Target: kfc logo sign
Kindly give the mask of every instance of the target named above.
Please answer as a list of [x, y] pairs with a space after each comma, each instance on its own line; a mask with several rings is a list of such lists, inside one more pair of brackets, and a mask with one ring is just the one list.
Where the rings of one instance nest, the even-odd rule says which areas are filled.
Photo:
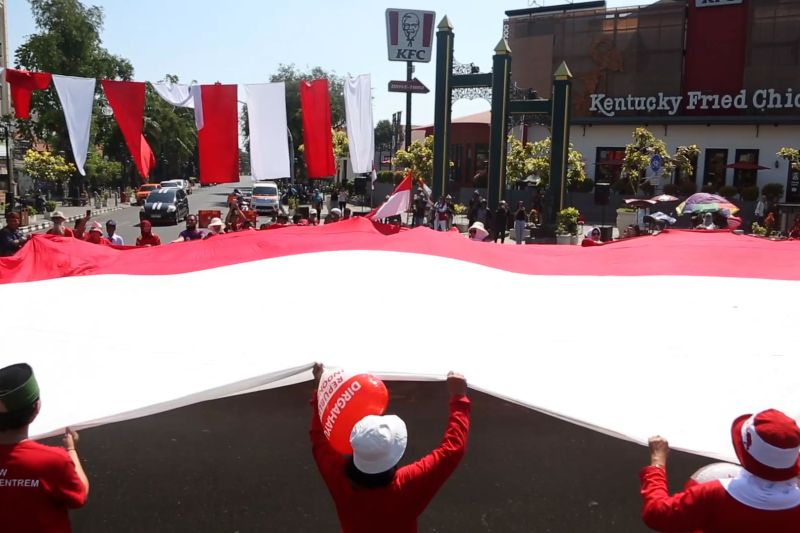
[[744, 0], [696, 0], [696, 7], [715, 7], [729, 5], [742, 4]]
[[432, 49], [435, 17], [435, 12], [427, 11], [392, 9], [387, 9], [386, 14], [388, 49], [388, 60], [393, 61], [403, 61], [430, 62]]

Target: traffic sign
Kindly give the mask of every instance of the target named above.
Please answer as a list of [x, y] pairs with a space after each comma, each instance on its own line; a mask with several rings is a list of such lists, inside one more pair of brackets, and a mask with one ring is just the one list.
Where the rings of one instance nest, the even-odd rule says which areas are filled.
[[653, 172], [657, 172], [662, 168], [663, 164], [663, 160], [661, 156], [657, 154], [654, 154], [651, 159], [650, 166], [653, 171]]
[[388, 91], [391, 92], [425, 94], [431, 91], [421, 82], [416, 78], [412, 78], [414, 79], [409, 81], [401, 80], [390, 81], [388, 85]]
[[389, 61], [397, 61], [430, 62], [434, 36], [435, 12], [403, 9], [390, 9], [386, 10], [388, 57]]

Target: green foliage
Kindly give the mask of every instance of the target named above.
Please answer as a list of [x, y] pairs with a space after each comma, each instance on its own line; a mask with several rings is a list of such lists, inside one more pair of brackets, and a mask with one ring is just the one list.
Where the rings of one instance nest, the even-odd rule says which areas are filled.
[[45, 205], [46, 205], [46, 208], [47, 212], [52, 212], [56, 210], [57, 204], [55, 201], [47, 201]]
[[38, 212], [36, 208], [32, 206], [27, 206], [26, 209], [29, 216], [33, 216], [38, 214]]
[[760, 226], [757, 222], [753, 222], [751, 226], [751, 231], [753, 235], [762, 236], [767, 236], [768, 232], [768, 230], [766, 227]]
[[[537, 142], [530, 142], [524, 145], [521, 141], [512, 136], [508, 136], [508, 152], [506, 166], [506, 180], [509, 185], [513, 185], [531, 175], [538, 178], [540, 186], [547, 187], [550, 177], [551, 141], [549, 137]], [[566, 184], [568, 186], [576, 185], [586, 179], [586, 166], [581, 153], [575, 150], [570, 143], [568, 154]]]
[[762, 189], [762, 194], [766, 195], [769, 200], [776, 201], [782, 201], [784, 194], [784, 185], [780, 183], [767, 183]]
[[629, 180], [621, 179], [616, 181], [611, 185], [611, 189], [615, 192], [624, 195], [629, 195], [634, 194], [633, 186]]
[[[128, 60], [112, 54], [102, 46], [103, 12], [101, 7], [88, 7], [78, 0], [30, 0], [31, 11], [38, 31], [28, 37], [17, 49], [15, 55], [16, 66], [29, 70], [50, 72], [67, 75], [103, 79], [116, 79], [131, 80], [134, 68]], [[64, 152], [72, 156], [62, 111], [55, 90], [52, 85], [47, 91], [34, 91], [31, 108], [35, 120], [16, 120], [17, 133], [28, 141], [42, 140], [59, 152]], [[98, 98], [101, 90], [99, 83], [96, 90]]]
[[467, 208], [468, 207], [463, 204], [457, 203], [458, 204], [454, 204], [453, 209], [454, 214], [458, 216], [459, 215], [465, 215], [467, 212]]
[[349, 156], [349, 143], [346, 132], [341, 130], [333, 130], [332, 133], [334, 156], [337, 159], [345, 158]]
[[800, 150], [795, 148], [783, 147], [776, 153], [779, 157], [790, 162], [793, 171], [800, 171]]
[[392, 183], [393, 172], [389, 170], [382, 170], [377, 172], [377, 182], [382, 183]]
[[411, 171], [415, 180], [421, 178], [430, 183], [433, 170], [433, 136], [428, 136], [421, 140], [418, 140], [412, 143], [407, 150], [398, 150], [393, 160], [394, 165]]
[[759, 197], [759, 186], [751, 186], [742, 188], [741, 192], [741, 196], [742, 200], [747, 201], [757, 201]]
[[385, 119], [378, 122], [375, 128], [375, 145], [378, 150], [389, 150], [391, 149], [393, 133], [391, 122]]
[[557, 213], [556, 222], [557, 225], [556, 230], [556, 234], [567, 234], [575, 236], [578, 232], [578, 221], [580, 214], [577, 208], [571, 207], [563, 209]]
[[699, 148], [695, 145], [677, 147], [675, 155], [671, 156], [667, 152], [665, 142], [655, 137], [647, 128], [637, 128], [633, 132], [631, 144], [626, 145], [622, 171], [623, 179], [630, 183], [630, 188], [635, 195], [641, 188], [648, 189], [646, 175], [654, 155], [660, 156], [663, 162], [662, 171], [669, 176], [677, 169], [680, 176], [691, 176], [694, 171], [692, 161], [699, 153]]
[[122, 175], [122, 164], [116, 161], [110, 160], [99, 153], [94, 151], [89, 153], [85, 166], [86, 175], [90, 180], [93, 186], [98, 187], [107, 187], [118, 182]]
[[718, 194], [721, 196], [729, 200], [734, 199], [739, 193], [739, 189], [733, 186], [726, 185], [719, 187]]
[[34, 180], [55, 183], [66, 181], [75, 173], [76, 169], [72, 163], [68, 163], [62, 156], [53, 154], [46, 151], [41, 152], [31, 149], [26, 152], [24, 156], [23, 166], [25, 173], [31, 176]]

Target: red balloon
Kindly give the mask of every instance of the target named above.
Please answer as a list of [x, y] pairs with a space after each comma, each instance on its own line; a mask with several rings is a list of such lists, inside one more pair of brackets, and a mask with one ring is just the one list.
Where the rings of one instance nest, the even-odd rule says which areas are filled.
[[389, 397], [385, 384], [379, 379], [369, 374], [352, 374], [339, 369], [325, 371], [321, 377], [318, 392], [318, 413], [326, 436], [334, 449], [343, 454], [353, 454], [349, 440], [351, 432], [356, 423], [367, 415], [382, 415], [387, 408]]

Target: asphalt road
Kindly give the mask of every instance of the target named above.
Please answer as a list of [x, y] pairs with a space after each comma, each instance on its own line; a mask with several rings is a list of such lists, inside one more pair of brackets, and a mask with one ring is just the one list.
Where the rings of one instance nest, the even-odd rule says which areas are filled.
[[[88, 506], [71, 514], [75, 533], [136, 532], [333, 532], [339, 530], [334, 507], [311, 456], [308, 435], [310, 385], [306, 384], [207, 402], [148, 417], [82, 431], [79, 449], [92, 486]], [[638, 471], [649, 460], [646, 449], [471, 390], [473, 404], [472, 427], [466, 458], [420, 519], [420, 531], [445, 533], [500, 532], [647, 532], [641, 522]], [[447, 394], [443, 383], [388, 382], [391, 397], [390, 411], [403, 417], [409, 428], [409, 446], [401, 465], [421, 457], [440, 442], [447, 416]], [[678, 490], [691, 473], [711, 460], [673, 451], [669, 469], [672, 490]], [[724, 432], [728, 430], [728, 421], [712, 421]]]
[[[247, 182], [234, 183], [208, 187], [195, 187], [189, 198], [190, 212], [195, 213], [204, 209], [221, 209], [223, 219], [227, 212], [227, 197], [236, 187], [253, 187], [249, 177]], [[126, 245], [133, 245], [140, 234], [139, 225], [139, 218], [140, 206], [131, 206], [117, 211], [98, 216], [92, 219], [100, 222], [105, 226], [106, 220], [113, 219], [117, 224], [117, 233], [121, 235]], [[177, 225], [155, 225], [153, 230], [160, 238], [164, 245], [177, 238], [179, 233], [185, 228], [185, 224], [181, 222]]]

